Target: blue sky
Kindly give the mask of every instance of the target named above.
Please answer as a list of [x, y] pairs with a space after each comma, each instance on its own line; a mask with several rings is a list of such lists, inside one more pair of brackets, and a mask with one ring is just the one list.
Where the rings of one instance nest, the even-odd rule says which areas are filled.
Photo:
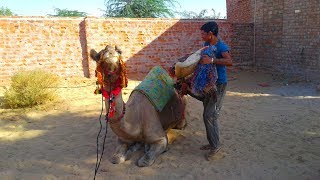
[[[76, 10], [80, 11], [85, 12], [92, 16], [100, 16], [103, 14], [100, 9], [105, 9], [104, 0], [0, 0], [0, 7], [7, 7], [15, 13], [19, 15], [26, 16], [44, 16], [48, 14], [54, 14], [54, 8], [66, 9], [71, 10]], [[180, 5], [182, 7], [177, 7], [177, 11], [183, 11], [185, 10], [190, 11], [199, 12], [204, 9], [208, 9], [210, 12], [212, 8], [218, 13], [219, 11], [222, 17], [226, 16], [226, 0], [176, 0]]]

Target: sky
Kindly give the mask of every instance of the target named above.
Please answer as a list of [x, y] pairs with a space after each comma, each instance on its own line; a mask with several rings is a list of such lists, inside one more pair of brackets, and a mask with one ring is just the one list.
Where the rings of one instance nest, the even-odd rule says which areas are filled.
[[[95, 16], [99, 17], [103, 15], [102, 10], [105, 9], [104, 0], [0, 0], [0, 7], [6, 7], [16, 14], [20, 16], [44, 16], [48, 14], [55, 14], [54, 9], [55, 8], [73, 10], [75, 10], [88, 13], [89, 16]], [[206, 9], [210, 12], [212, 8], [223, 17], [227, 16], [226, 15], [226, 0], [176, 0], [180, 5], [181, 7], [177, 6], [176, 11], [191, 11], [199, 13], [201, 10]]]

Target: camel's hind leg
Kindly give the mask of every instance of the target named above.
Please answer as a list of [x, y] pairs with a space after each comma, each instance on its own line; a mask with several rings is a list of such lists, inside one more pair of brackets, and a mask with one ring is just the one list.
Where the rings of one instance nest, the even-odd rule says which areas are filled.
[[150, 146], [146, 153], [138, 160], [138, 166], [140, 167], [144, 167], [152, 165], [155, 161], [158, 156], [162, 153], [166, 151], [167, 149], [168, 142], [167, 137], [162, 137], [160, 140], [154, 143], [150, 144]]

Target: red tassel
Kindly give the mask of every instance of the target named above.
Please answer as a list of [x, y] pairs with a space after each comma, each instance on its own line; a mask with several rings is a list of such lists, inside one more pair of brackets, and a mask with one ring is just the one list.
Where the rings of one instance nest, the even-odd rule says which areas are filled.
[[109, 113], [109, 118], [112, 118], [114, 116], [115, 110], [115, 102], [114, 101], [110, 104]]

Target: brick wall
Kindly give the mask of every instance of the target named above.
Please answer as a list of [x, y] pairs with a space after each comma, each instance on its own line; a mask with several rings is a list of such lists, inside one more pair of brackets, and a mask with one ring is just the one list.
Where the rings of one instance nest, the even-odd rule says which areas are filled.
[[318, 74], [320, 70], [320, 4], [319, 0], [308, 0], [304, 1], [292, 0], [271, 0], [267, 1], [257, 1], [256, 21], [255, 25], [256, 35], [256, 65], [264, 67], [267, 67], [291, 74], [305, 75], [314, 74]]
[[29, 17], [21, 18], [0, 18], [0, 25], [0, 80], [4, 81], [9, 79], [11, 75], [20, 70], [42, 69], [54, 72], [61, 76], [79, 75], [83, 76], [82, 67], [82, 59], [81, 55], [82, 51], [79, 35], [80, 30], [78, 25], [84, 20], [81, 18], [69, 19], [59, 18], [61, 19], [40, 17], [28, 18]]
[[254, 10], [252, 5], [254, 4], [254, 0], [226, 0], [227, 10], [227, 17], [228, 21], [236, 23], [252, 23], [253, 21], [253, 12]]
[[235, 65], [238, 64], [248, 65], [254, 63], [253, 60], [254, 55], [253, 50], [254, 46], [253, 39], [254, 41], [253, 34], [253, 23], [230, 23], [232, 31], [232, 35], [231, 42], [233, 48], [231, 50], [233, 62]]
[[[5, 81], [16, 72], [20, 70], [43, 69], [56, 73], [62, 77], [79, 76], [89, 77], [94, 74], [95, 64], [88, 56], [88, 52], [92, 49], [100, 50], [108, 44], [120, 46], [124, 53], [124, 60], [127, 61], [129, 73], [147, 73], [154, 65], [161, 65], [165, 67], [171, 66], [176, 59], [181, 56], [197, 49], [201, 46], [200, 32], [199, 28], [208, 20], [189, 20], [167, 19], [127, 19], [123, 18], [119, 19], [85, 18], [55, 18], [33, 17], [16, 17], [14, 18], [0, 18], [0, 81]], [[220, 27], [220, 35], [223, 40], [230, 45], [233, 51], [237, 56], [233, 61], [238, 62], [247, 61], [252, 51], [247, 49], [243, 53], [240, 46], [250, 36], [241, 34], [242, 28], [238, 25], [234, 26], [230, 23], [219, 19], [218, 23]], [[242, 27], [245, 29], [250, 30], [248, 27]]]
[[[201, 46], [199, 27], [208, 20], [149, 19], [131, 19], [67, 18], [23, 17], [7, 18], [3, 16], [0, 20], [0, 82], [7, 81], [16, 71], [40, 68], [56, 73], [62, 77], [77, 76], [91, 77], [96, 66], [88, 56], [90, 49], [100, 50], [107, 44], [116, 44], [121, 46], [129, 69], [129, 73], [146, 73], [154, 65], [170, 66], [179, 56], [195, 50]], [[259, 67], [266, 67], [288, 73], [297, 74], [320, 73], [320, 4], [318, 0], [308, 0], [304, 1], [292, 0], [270, 0], [266, 1], [244, 0], [227, 0], [228, 21], [218, 20], [221, 38], [230, 45], [234, 63], [245, 63], [252, 62]]]
[[[319, 75], [320, 69], [320, 4], [319, 0], [308, 0], [304, 1], [296, 0], [266, 0], [262, 1], [256, 0], [227, 0], [227, 5], [228, 21], [233, 23], [234, 25], [238, 23], [254, 23], [253, 30], [253, 49], [254, 57], [253, 55], [254, 64], [260, 67], [264, 67], [289, 74], [302, 75], [306, 77], [310, 76]], [[238, 33], [234, 33], [234, 37], [238, 37]], [[245, 33], [245, 29], [239, 27]], [[250, 32], [246, 34], [250, 37]], [[237, 50], [243, 51], [238, 48]]]
[[[154, 65], [161, 65], [165, 67], [170, 67], [177, 58], [188, 53], [196, 50], [201, 47], [200, 28], [207, 20], [180, 20], [158, 19], [94, 19], [86, 19], [88, 50], [92, 49], [101, 50], [107, 44], [118, 44], [124, 52], [124, 57], [127, 62], [129, 73], [147, 73]], [[223, 21], [219, 21], [221, 36], [227, 43], [231, 43], [230, 24]], [[91, 60], [90, 65], [90, 72], [93, 72], [94, 64]]]

